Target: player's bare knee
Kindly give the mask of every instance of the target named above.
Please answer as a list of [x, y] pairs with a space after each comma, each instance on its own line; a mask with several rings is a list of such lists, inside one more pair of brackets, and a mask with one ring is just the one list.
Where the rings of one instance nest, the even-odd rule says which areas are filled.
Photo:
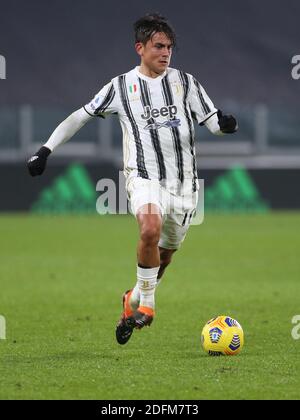
[[138, 219], [140, 231], [140, 238], [142, 242], [146, 245], [150, 246], [157, 245], [159, 241], [161, 232], [162, 224], [161, 216], [157, 214], [147, 215], [143, 214], [138, 216]]
[[161, 228], [159, 224], [155, 224], [151, 223], [150, 224], [146, 224], [141, 227], [140, 238], [143, 243], [149, 246], [157, 245], [159, 241], [160, 237]]

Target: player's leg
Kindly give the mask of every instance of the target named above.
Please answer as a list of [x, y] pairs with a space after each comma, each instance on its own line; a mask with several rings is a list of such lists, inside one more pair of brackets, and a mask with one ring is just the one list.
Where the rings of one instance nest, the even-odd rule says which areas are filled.
[[160, 267], [159, 272], [157, 278], [157, 282], [158, 284], [163, 275], [167, 266], [171, 263], [173, 254], [176, 252], [176, 249], [168, 249], [160, 247], [159, 246], [160, 256]]
[[[139, 266], [151, 267], [155, 267], [159, 260], [159, 270], [157, 274], [157, 280], [156, 285], [152, 284], [151, 300], [150, 306], [154, 308], [154, 294], [155, 288], [159, 283], [167, 267], [171, 262], [174, 253], [179, 249], [185, 238], [190, 225], [195, 208], [197, 204], [197, 194], [193, 194], [185, 200], [183, 196], [178, 199], [171, 199], [170, 202], [173, 208], [173, 212], [164, 215], [163, 222], [160, 217], [160, 228], [155, 230], [150, 227], [155, 225], [155, 222], [151, 224], [147, 222], [148, 216], [143, 220], [144, 214], [138, 220], [141, 234], [141, 238], [138, 249], [138, 260]], [[131, 300], [132, 306], [137, 308], [138, 304], [142, 306], [139, 302], [141, 295], [140, 285], [138, 280], [131, 296]], [[142, 238], [143, 224], [144, 220], [147, 233], [146, 238], [151, 238], [145, 242]], [[144, 206], [143, 211], [149, 214], [151, 210]], [[160, 236], [158, 244], [157, 243], [158, 233], [160, 229]], [[158, 208], [151, 211], [158, 213]], [[152, 277], [152, 281], [154, 281], [155, 270]], [[157, 244], [159, 253], [159, 259], [157, 254]], [[149, 254], [152, 257], [149, 259]]]
[[[158, 273], [157, 277], [156, 288], [159, 283], [168, 265], [171, 263], [173, 254], [178, 250], [174, 249], [167, 249], [160, 247], [159, 246], [160, 260], [160, 264]], [[129, 291], [130, 293], [129, 300], [131, 309], [135, 311], [138, 307], [140, 302], [140, 293], [139, 284], [137, 281], [137, 283], [133, 290]]]
[[164, 221], [159, 242], [160, 256], [161, 257], [160, 268], [158, 275], [158, 284], [162, 277], [167, 266], [171, 263], [173, 255], [181, 246], [186, 236], [191, 223], [192, 217], [193, 214], [197, 205], [198, 193], [193, 193], [188, 196], [186, 200], [185, 197], [171, 197], [171, 206], [172, 211], [168, 214]]
[[134, 179], [131, 183], [127, 191], [130, 199], [131, 208], [137, 220], [139, 228], [139, 240], [137, 250], [137, 282], [134, 288], [125, 293], [123, 299], [123, 314], [117, 326], [116, 334], [117, 340], [120, 344], [125, 344], [130, 337], [134, 328], [141, 328], [146, 325], [150, 325], [154, 316], [154, 295], [160, 264], [160, 254], [158, 246], [162, 225], [162, 211], [159, 192], [159, 183], [155, 184], [148, 180], [138, 179]]
[[134, 328], [142, 328], [145, 326], [150, 326], [154, 317], [154, 295], [157, 282], [157, 277], [160, 266], [160, 254], [158, 246], [162, 224], [162, 218], [160, 210], [155, 204], [149, 203], [140, 207], [137, 212], [136, 217], [138, 223], [140, 235], [137, 250], [137, 282], [135, 286], [132, 290], [128, 290], [123, 296], [123, 312], [120, 320], [117, 325], [116, 332], [116, 337], [119, 344], [125, 344], [130, 338]]
[[138, 266], [148, 268], [159, 267], [160, 263], [160, 254], [158, 244], [160, 238], [162, 226], [162, 217], [159, 208], [154, 204], [150, 203], [141, 207], [138, 211], [137, 216], [137, 220], [139, 227], [140, 236], [138, 244], [137, 253]]
[[139, 208], [136, 218], [138, 223], [140, 235], [137, 250], [137, 284], [133, 290], [132, 297], [133, 303], [139, 299], [139, 305], [135, 313], [137, 323], [136, 327], [141, 328], [146, 325], [150, 325], [154, 317], [155, 301], [155, 290], [157, 282], [157, 278], [160, 267], [160, 252], [158, 247], [158, 243], [160, 238], [162, 226], [162, 215], [159, 207], [152, 203], [148, 203]]

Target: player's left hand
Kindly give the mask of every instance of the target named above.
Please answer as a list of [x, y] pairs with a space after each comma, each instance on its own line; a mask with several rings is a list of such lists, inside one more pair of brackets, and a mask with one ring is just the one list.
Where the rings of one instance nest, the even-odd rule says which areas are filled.
[[218, 118], [218, 122], [220, 127], [220, 129], [222, 132], [227, 134], [236, 132], [238, 128], [238, 125], [236, 119], [231, 115], [223, 115], [222, 111], [220, 110], [218, 110], [217, 114]]

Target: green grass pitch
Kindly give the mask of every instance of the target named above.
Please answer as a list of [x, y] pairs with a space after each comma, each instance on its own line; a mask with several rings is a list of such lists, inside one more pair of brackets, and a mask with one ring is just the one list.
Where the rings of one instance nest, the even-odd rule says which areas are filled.
[[[273, 213], [266, 215], [249, 215], [207, 216], [203, 225], [191, 227], [183, 247], [176, 255], [156, 293], [157, 316], [151, 328], [135, 332], [126, 346], [118, 346], [115, 340], [115, 325], [121, 313], [121, 294], [135, 283], [136, 245], [138, 232], [135, 220], [130, 216], [50, 217], [18, 215], [1, 215], [0, 220], [0, 314], [6, 318], [7, 340], [0, 340], [0, 399], [255, 399], [300, 399], [300, 341], [291, 337], [293, 315], [300, 314], [300, 213]], [[240, 356], [213, 358], [205, 355], [200, 344], [201, 329], [207, 320], [221, 314], [231, 315], [242, 324], [245, 334], [245, 346]]]

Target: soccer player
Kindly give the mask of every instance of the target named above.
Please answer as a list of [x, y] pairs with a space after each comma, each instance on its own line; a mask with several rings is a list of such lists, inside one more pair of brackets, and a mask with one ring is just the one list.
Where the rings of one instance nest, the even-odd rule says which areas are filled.
[[173, 49], [176, 44], [176, 34], [166, 19], [157, 13], [140, 18], [135, 24], [135, 49], [140, 58], [140, 65], [127, 73], [114, 78], [96, 94], [90, 102], [72, 114], [58, 126], [44, 145], [27, 163], [31, 176], [41, 175], [45, 169], [48, 157], [57, 147], [67, 141], [86, 123], [96, 117], [105, 117], [111, 114], [117, 114], [123, 131], [124, 172], [126, 179], [126, 188], [132, 211], [138, 223], [140, 236], [137, 248], [137, 282], [133, 288], [123, 294], [123, 312], [116, 328], [116, 338], [119, 344], [126, 344], [135, 328], [140, 329], [151, 324], [155, 315], [155, 290], [175, 251], [179, 249], [186, 235], [197, 206], [199, 184], [197, 178], [193, 118], [199, 125], [205, 125], [213, 134], [234, 133], [237, 129], [237, 123], [234, 117], [225, 115], [215, 107], [200, 83], [190, 74], [169, 67]]

